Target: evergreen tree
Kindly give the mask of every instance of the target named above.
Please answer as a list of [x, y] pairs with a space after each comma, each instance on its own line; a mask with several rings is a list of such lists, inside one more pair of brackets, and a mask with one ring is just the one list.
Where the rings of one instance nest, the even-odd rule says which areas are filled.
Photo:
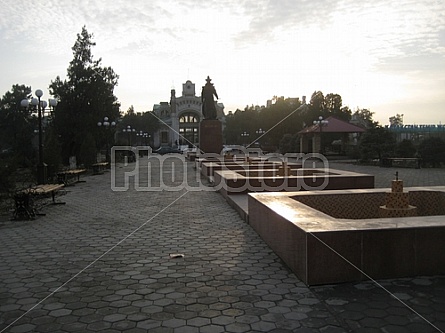
[[[64, 163], [67, 163], [69, 156], [76, 156], [78, 163], [85, 163], [91, 161], [91, 149], [96, 149], [95, 142], [99, 140], [100, 136], [96, 123], [106, 117], [113, 121], [117, 120], [120, 116], [118, 101], [114, 94], [114, 89], [117, 85], [118, 76], [111, 67], [101, 67], [101, 59], [93, 60], [92, 48], [96, 44], [92, 41], [93, 35], [89, 33], [84, 25], [72, 49], [74, 57], [67, 70], [67, 79], [62, 81], [59, 76], [50, 84], [50, 91], [59, 101], [55, 114], [55, 128], [61, 141]], [[86, 141], [87, 134], [92, 136]], [[93, 147], [81, 147], [86, 144]], [[84, 156], [80, 153], [84, 151]]]
[[31, 114], [31, 110], [22, 108], [21, 103], [22, 100], [31, 96], [31, 87], [23, 85], [13, 85], [12, 90], [7, 92], [0, 101], [0, 150], [6, 152], [10, 152], [10, 157], [12, 157], [17, 165], [21, 167], [26, 167], [35, 164], [36, 153], [31, 141], [35, 135], [34, 132], [37, 122], [35, 117]]

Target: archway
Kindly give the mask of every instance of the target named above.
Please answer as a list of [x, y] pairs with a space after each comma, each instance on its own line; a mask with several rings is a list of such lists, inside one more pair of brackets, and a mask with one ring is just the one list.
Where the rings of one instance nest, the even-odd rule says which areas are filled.
[[199, 117], [196, 113], [192, 112], [186, 112], [181, 114], [179, 118], [179, 122], [180, 144], [195, 145], [199, 143]]

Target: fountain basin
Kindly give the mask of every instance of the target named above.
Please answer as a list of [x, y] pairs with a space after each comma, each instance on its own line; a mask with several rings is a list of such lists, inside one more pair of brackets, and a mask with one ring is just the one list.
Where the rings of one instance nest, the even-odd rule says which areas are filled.
[[384, 204], [387, 189], [373, 189], [322, 191], [265, 193], [248, 193], [249, 223], [273, 250], [306, 285], [328, 284], [373, 279], [390, 278], [425, 275], [445, 274], [445, 187], [406, 188], [411, 204], [417, 207], [417, 217], [379, 218], [379, 207]]
[[[213, 177], [215, 171], [224, 170], [236, 170], [243, 171], [262, 170], [266, 169], [271, 170], [277, 170], [283, 164], [279, 162], [266, 161], [255, 159], [250, 163], [246, 162], [244, 158], [243, 160], [237, 161], [206, 161], [201, 163], [201, 174], [207, 177]], [[301, 168], [301, 163], [288, 163], [288, 165], [291, 170], [295, 170]]]
[[277, 169], [241, 170], [220, 170], [214, 172], [214, 185], [221, 194], [226, 197], [232, 194], [255, 192], [301, 191], [347, 189], [374, 188], [374, 176], [365, 174], [325, 168], [299, 168], [294, 170], [290, 169], [290, 175], [279, 175]]

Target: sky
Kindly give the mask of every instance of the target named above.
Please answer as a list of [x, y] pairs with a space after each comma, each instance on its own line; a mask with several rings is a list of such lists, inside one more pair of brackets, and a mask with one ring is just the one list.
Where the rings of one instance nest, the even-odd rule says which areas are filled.
[[15, 84], [24, 84], [44, 91], [44, 98], [49, 98], [48, 85], [58, 76], [65, 78], [69, 63], [73, 58], [72, 47], [84, 25], [96, 44], [92, 50], [95, 60], [102, 59], [101, 65], [112, 68], [120, 76], [115, 92], [124, 113], [132, 104], [137, 112], [152, 110], [154, 104], [170, 100], [170, 90], [175, 87], [177, 96], [182, 94], [182, 85], [188, 79], [195, 83], [198, 96], [207, 76], [211, 77], [219, 96], [219, 102], [225, 104], [225, 112], [244, 109], [246, 105], [263, 105], [274, 96], [297, 97], [307, 96], [308, 100], [314, 91], [341, 94], [344, 106], [349, 106], [353, 111], [364, 108], [374, 112], [374, 119], [385, 125], [391, 116], [403, 114], [404, 124], [434, 124], [445, 123], [445, 0], [206, 0], [112, 0], [0, 0], [0, 96], [4, 95]]

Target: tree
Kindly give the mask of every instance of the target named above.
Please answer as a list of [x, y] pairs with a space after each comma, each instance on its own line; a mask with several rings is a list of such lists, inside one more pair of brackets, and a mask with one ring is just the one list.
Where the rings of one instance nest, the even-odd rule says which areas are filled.
[[403, 125], [403, 114], [396, 114], [396, 115], [389, 118], [390, 125], [393, 126], [399, 126]]
[[280, 141], [279, 146], [280, 153], [284, 154], [294, 152], [298, 152], [299, 150], [299, 139], [297, 134], [285, 134]]
[[287, 134], [293, 135], [303, 128], [303, 122], [301, 114], [296, 111], [301, 105], [301, 103], [298, 99], [297, 101], [291, 99], [277, 98], [276, 103], [269, 107], [261, 110], [258, 114], [258, 119], [256, 123], [256, 130], [260, 128], [266, 132], [260, 141], [264, 145], [268, 145], [268, 150], [273, 151], [279, 148], [283, 136]]
[[373, 117], [374, 113], [367, 109], [360, 109], [356, 108], [358, 109], [353, 113], [352, 118], [353, 121], [358, 125], [368, 129], [371, 128], [375, 128], [379, 125], [378, 122], [373, 120]]
[[330, 93], [326, 95], [324, 103], [325, 105], [325, 111], [332, 115], [338, 114], [341, 113], [342, 104], [342, 100], [341, 96], [337, 94]]
[[[50, 89], [51, 94], [60, 100], [55, 112], [55, 129], [61, 141], [63, 159], [66, 164], [70, 156], [76, 156], [78, 163], [91, 163], [91, 149], [95, 149], [96, 143], [100, 138], [100, 133], [97, 129], [97, 122], [108, 116], [111, 122], [117, 120], [120, 116], [120, 105], [114, 94], [114, 89], [118, 81], [118, 76], [111, 67], [101, 67], [101, 59], [93, 60], [92, 48], [96, 44], [92, 41], [93, 35], [89, 33], [84, 25], [72, 49], [74, 57], [67, 70], [67, 80], [62, 80], [59, 76], [51, 82]], [[82, 147], [82, 145], [93, 145], [93, 147]], [[86, 141], [87, 134], [92, 135]]]
[[395, 151], [397, 157], [406, 158], [410, 158], [415, 156], [416, 152], [416, 148], [414, 145], [412, 140], [405, 139], [403, 140], [397, 144]]
[[396, 142], [393, 134], [386, 129], [382, 127], [375, 127], [377, 128], [372, 128], [365, 132], [361, 137], [359, 144], [359, 149], [361, 158], [364, 162], [374, 158], [378, 158], [381, 162], [384, 157], [389, 157], [393, 155]]
[[323, 93], [320, 91], [316, 91], [312, 94], [311, 98], [310, 103], [309, 103], [311, 111], [314, 115], [318, 114], [317, 119], [319, 115], [325, 117], [325, 108], [326, 110], [325, 103], [325, 99]]
[[0, 151], [10, 151], [10, 157], [12, 157], [18, 166], [25, 167], [35, 164], [35, 150], [32, 145], [32, 141], [37, 122], [35, 117], [32, 115], [31, 110], [22, 108], [21, 103], [22, 100], [31, 96], [31, 87], [16, 84], [12, 86], [11, 91], [6, 92], [0, 101]]
[[262, 145], [267, 145], [269, 151], [275, 151], [279, 146], [281, 150], [286, 150], [299, 151], [298, 144], [292, 143], [292, 148], [286, 148], [290, 137], [282, 138], [288, 133], [295, 142], [294, 136], [304, 127], [312, 125], [314, 120], [318, 120], [319, 116], [326, 118], [331, 115], [347, 121], [351, 118], [351, 112], [349, 108], [342, 106], [342, 99], [340, 95], [336, 94], [329, 94], [325, 97], [321, 91], [315, 91], [312, 96], [310, 103], [303, 106], [299, 99], [293, 99], [274, 96], [273, 99], [275, 103], [268, 107], [259, 109], [252, 106], [246, 106], [245, 111], [238, 110], [232, 114], [229, 114], [226, 118], [225, 138], [227, 144], [240, 143], [241, 135], [244, 131], [250, 134], [249, 139], [252, 143], [256, 138], [256, 131], [261, 128], [267, 132], [260, 141]]
[[425, 139], [420, 143], [418, 151], [421, 158], [422, 158], [422, 162], [423, 166], [440, 167], [441, 163], [445, 163], [445, 141], [439, 137], [431, 137], [426, 139]]
[[[151, 134], [151, 135], [159, 129], [160, 125], [159, 119], [155, 116], [153, 112], [135, 113], [134, 109], [131, 105], [126, 114], [122, 117], [117, 129], [119, 133], [123, 133], [122, 130], [127, 128], [129, 125], [131, 128], [136, 130], [135, 135], [141, 132]], [[121, 137], [121, 143], [126, 142], [126, 139]]]
[[134, 115], [135, 113], [134, 106], [132, 105], [128, 108], [127, 113], [127, 115]]

